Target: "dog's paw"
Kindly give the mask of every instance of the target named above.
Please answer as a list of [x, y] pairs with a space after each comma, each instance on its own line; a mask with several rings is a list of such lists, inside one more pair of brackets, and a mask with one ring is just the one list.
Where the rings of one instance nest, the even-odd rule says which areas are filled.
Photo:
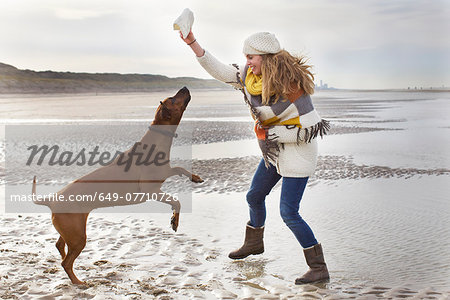
[[171, 218], [171, 222], [170, 222], [172, 229], [176, 232], [178, 227], [179, 221], [179, 213], [176, 213], [174, 212]]
[[199, 175], [192, 174], [192, 176], [191, 181], [197, 183], [201, 183], [205, 181], [198, 176]]

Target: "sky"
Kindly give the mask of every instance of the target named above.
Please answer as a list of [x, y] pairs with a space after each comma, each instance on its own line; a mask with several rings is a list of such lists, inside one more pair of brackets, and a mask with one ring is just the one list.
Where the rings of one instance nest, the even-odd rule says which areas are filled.
[[269, 31], [276, 35], [282, 47], [293, 54], [306, 55], [313, 66], [317, 84], [322, 82], [337, 88], [368, 89], [430, 87], [450, 87], [450, 0], [317, 0], [313, 1], [297, 0], [261, 0], [257, 1], [237, 0], [214, 1], [196, 0], [38, 0], [0, 0], [0, 62], [12, 65], [21, 69], [100, 73], [108, 72], [121, 73], [159, 74], [174, 77], [191, 76], [201, 78], [211, 78], [198, 63], [189, 47], [184, 44], [177, 31], [173, 31], [173, 22], [186, 7], [192, 10], [195, 18], [193, 31], [199, 43], [222, 62], [244, 64], [246, 59], [242, 53], [243, 41], [251, 34], [261, 31]]

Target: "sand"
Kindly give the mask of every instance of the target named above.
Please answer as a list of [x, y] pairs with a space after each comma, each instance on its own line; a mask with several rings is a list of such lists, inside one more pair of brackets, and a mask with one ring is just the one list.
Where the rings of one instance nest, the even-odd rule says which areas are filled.
[[[319, 142], [320, 152], [317, 172], [310, 180], [302, 202], [301, 214], [308, 222], [323, 245], [331, 276], [329, 283], [299, 286], [293, 284], [294, 279], [307, 270], [299, 245], [281, 220], [278, 212], [279, 184], [267, 198], [268, 217], [266, 225], [265, 254], [238, 261], [230, 261], [226, 255], [242, 243], [244, 226], [248, 217], [245, 194], [259, 159], [245, 105], [241, 105], [239, 96], [230, 92], [193, 92], [193, 100], [182, 123], [185, 128], [193, 128], [192, 170], [206, 180], [201, 184], [192, 184], [185, 179], [176, 177], [164, 183], [164, 189], [173, 193], [192, 188], [192, 212], [182, 213], [178, 233], [169, 228], [170, 212], [133, 214], [95, 212], [88, 218], [88, 244], [74, 265], [76, 274], [88, 283], [84, 286], [72, 286], [60, 264], [60, 257], [54, 245], [58, 235], [51, 224], [50, 213], [3, 213], [0, 217], [0, 297], [4, 299], [320, 299], [450, 299], [450, 257], [448, 253], [450, 236], [450, 210], [448, 204], [450, 165], [447, 155], [450, 144], [448, 138], [448, 107], [443, 101], [449, 94], [344, 92], [318, 93], [316, 106], [322, 114], [334, 123], [332, 134]], [[143, 101], [141, 95], [103, 96], [82, 95], [77, 98], [62, 96], [49, 99], [45, 97], [7, 98], [12, 115], [0, 114], [4, 124], [25, 124], [31, 120], [40, 124], [125, 123], [137, 129], [129, 132], [131, 137], [138, 136], [144, 119], [141, 107], [152, 110], [161, 94], [156, 94]], [[58, 184], [83, 174], [83, 168], [70, 172], [51, 169], [40, 174], [40, 178], [50, 190]], [[8, 185], [28, 185], [28, 172], [8, 175]], [[105, 136], [115, 144], [126, 146], [127, 140], [121, 132]], [[94, 103], [93, 107], [100, 112], [94, 120], [87, 117], [96, 111], [83, 111], [76, 103]], [[417, 114], [431, 102], [438, 107], [433, 117]], [[133, 100], [135, 104], [123, 111], [118, 104], [124, 98]], [[97, 140], [106, 134], [90, 132], [80, 139]], [[418, 133], [436, 132], [430, 138], [412, 139]], [[0, 171], [0, 195], [4, 195], [5, 174]], [[0, 156], [0, 168], [6, 169], [3, 146]], [[430, 141], [436, 142], [432, 151], [425, 151]], [[113, 103], [105, 110], [100, 110], [111, 97]], [[213, 96], [219, 100], [215, 103], [206, 102]], [[61, 109], [62, 104], [71, 106], [75, 109]], [[225, 105], [223, 100], [230, 97], [231, 101]], [[33, 112], [39, 106], [48, 108]], [[52, 111], [52, 103], [59, 103]]]

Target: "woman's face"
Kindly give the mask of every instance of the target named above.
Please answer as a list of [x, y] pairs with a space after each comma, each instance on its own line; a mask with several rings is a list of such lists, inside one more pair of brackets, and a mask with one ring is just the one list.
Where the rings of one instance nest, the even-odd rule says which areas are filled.
[[261, 75], [261, 70], [262, 56], [260, 55], [254, 55], [248, 54], [250, 55], [246, 55], [247, 63], [247, 64], [252, 70], [255, 75]]

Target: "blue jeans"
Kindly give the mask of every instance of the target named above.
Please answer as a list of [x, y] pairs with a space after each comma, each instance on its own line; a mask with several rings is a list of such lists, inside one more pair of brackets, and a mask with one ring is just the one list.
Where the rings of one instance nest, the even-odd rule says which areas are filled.
[[[302, 218], [299, 214], [299, 205], [309, 177], [302, 178], [290, 177], [283, 177], [282, 186], [280, 201], [280, 213], [282, 218], [285, 223], [293, 233], [303, 248], [307, 248], [316, 245], [317, 241], [310, 227]], [[265, 199], [275, 185], [282, 177], [277, 172], [276, 168], [271, 165], [267, 169], [263, 160], [261, 160], [253, 177], [251, 185], [246, 197], [249, 206], [250, 216], [250, 225], [254, 227], [260, 227], [265, 224], [266, 214]]]

